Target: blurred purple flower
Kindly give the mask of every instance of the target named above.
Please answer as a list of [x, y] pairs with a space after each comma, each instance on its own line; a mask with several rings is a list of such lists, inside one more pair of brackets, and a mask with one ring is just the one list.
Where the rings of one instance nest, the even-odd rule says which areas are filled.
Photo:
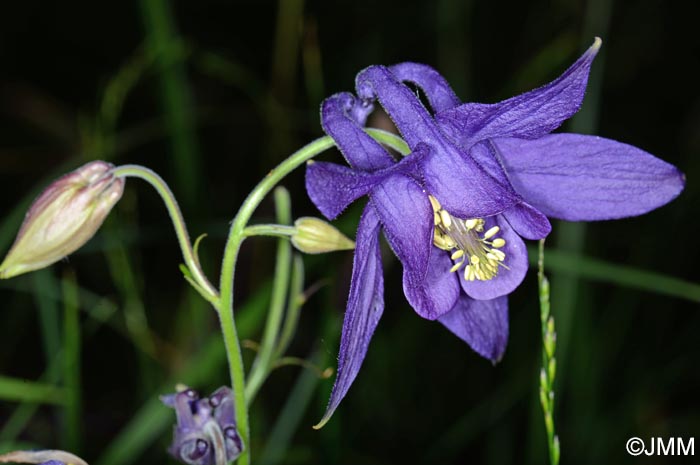
[[160, 397], [164, 404], [175, 409], [177, 417], [177, 422], [174, 428], [173, 442], [169, 449], [170, 453], [177, 459], [187, 464], [194, 465], [214, 465], [224, 464], [234, 460], [239, 456], [243, 449], [243, 444], [236, 428], [235, 415], [231, 390], [227, 387], [221, 387], [207, 398], [200, 398], [197, 392], [191, 389], [185, 389], [175, 394], [167, 395]]
[[[358, 226], [352, 278], [341, 341], [337, 377], [325, 415], [317, 427], [321, 427], [332, 415], [357, 375], [384, 306], [379, 233], [381, 228], [403, 266], [403, 287], [406, 298], [420, 316], [439, 321], [481, 355], [496, 363], [505, 351], [508, 334], [507, 295], [519, 285], [528, 269], [527, 252], [522, 239], [542, 239], [552, 229], [546, 216], [573, 221], [610, 219], [642, 214], [669, 202], [683, 190], [684, 177], [676, 168], [635, 147], [598, 137], [572, 134], [548, 134], [580, 108], [592, 62], [601, 44], [600, 39], [557, 79], [540, 88], [495, 104], [461, 103], [443, 77], [427, 65], [405, 63], [390, 67], [372, 66], [357, 74], [357, 98], [348, 93], [336, 94], [323, 102], [321, 113], [324, 130], [333, 137], [351, 168], [324, 162], [309, 163], [305, 181], [310, 198], [329, 220], [336, 218], [350, 203], [364, 195], [370, 196]], [[412, 151], [398, 162], [362, 129], [376, 99], [387, 112]], [[434, 113], [428, 111], [404, 81], [421, 87]]]
[[43, 450], [23, 451], [19, 450], [6, 453], [0, 455], [0, 463], [21, 463], [45, 465], [88, 465], [85, 461], [79, 457], [71, 453], [60, 450]]

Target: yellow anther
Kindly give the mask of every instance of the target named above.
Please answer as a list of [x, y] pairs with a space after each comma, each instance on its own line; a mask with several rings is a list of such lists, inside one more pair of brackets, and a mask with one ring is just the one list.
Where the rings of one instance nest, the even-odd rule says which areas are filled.
[[434, 234], [433, 241], [436, 246], [442, 249], [446, 249], [446, 245], [445, 243], [444, 236], [436, 229], [435, 228]]
[[494, 226], [487, 230], [486, 232], [483, 237], [485, 238], [483, 239], [488, 239], [492, 237], [499, 232], [500, 228], [498, 226]]
[[497, 238], [492, 241], [492, 246], [496, 248], [500, 248], [504, 246], [506, 243], [507, 242], [503, 239], [501, 238]]
[[463, 276], [466, 281], [488, 281], [497, 276], [500, 267], [509, 269], [503, 262], [505, 258], [505, 253], [497, 249], [504, 247], [507, 242], [501, 238], [494, 238], [500, 231], [499, 226], [493, 226], [484, 232], [485, 221], [481, 218], [461, 219], [456, 218], [449, 214], [433, 196], [428, 197], [434, 212], [434, 226], [433, 244], [437, 247], [451, 253], [451, 259], [458, 262], [451, 267], [450, 272], [455, 272], [464, 267]]
[[468, 281], [474, 281], [475, 277], [474, 267], [473, 269], [472, 266], [468, 266], [465, 268], [464, 275], [464, 279]]
[[444, 210], [440, 210], [439, 213], [440, 219], [445, 228], [449, 229], [452, 223], [451, 217], [450, 216], [448, 212]]

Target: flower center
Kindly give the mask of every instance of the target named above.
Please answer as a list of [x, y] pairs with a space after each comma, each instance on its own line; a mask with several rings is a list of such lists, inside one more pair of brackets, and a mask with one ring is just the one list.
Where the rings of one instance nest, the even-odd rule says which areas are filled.
[[478, 280], [485, 281], [492, 279], [498, 274], [499, 267], [509, 268], [503, 263], [506, 256], [501, 249], [507, 243], [504, 239], [495, 237], [501, 229], [496, 225], [484, 231], [485, 222], [482, 218], [464, 219], [456, 218], [443, 209], [437, 199], [429, 195], [429, 199], [432, 205], [434, 213], [434, 246], [449, 252], [454, 251], [451, 255], [452, 260], [462, 260], [454, 264], [450, 271], [456, 272], [464, 267], [463, 275], [465, 280], [470, 281]]

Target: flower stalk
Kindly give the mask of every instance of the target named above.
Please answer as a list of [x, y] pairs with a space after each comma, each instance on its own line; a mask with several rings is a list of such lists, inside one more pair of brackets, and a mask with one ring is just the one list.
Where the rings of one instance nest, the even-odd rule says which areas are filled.
[[148, 168], [137, 165], [123, 165], [114, 169], [113, 174], [120, 177], [133, 177], [141, 179], [147, 182], [156, 190], [163, 200], [170, 216], [175, 230], [185, 263], [198, 290], [207, 301], [218, 307], [218, 292], [209, 281], [201, 268], [198, 257], [192, 245], [182, 213], [174, 196], [166, 182], [156, 173]]
[[246, 449], [239, 459], [241, 465], [250, 465], [250, 438], [248, 418], [248, 411], [245, 388], [245, 375], [239, 339], [234, 318], [234, 304], [233, 297], [235, 268], [240, 248], [246, 236], [245, 229], [254, 212], [267, 194], [289, 173], [310, 159], [333, 146], [334, 142], [330, 137], [326, 136], [313, 141], [293, 154], [270, 172], [251, 192], [243, 203], [232, 223], [225, 248], [220, 283], [219, 317], [223, 336], [226, 348], [230, 374], [234, 395], [234, 402], [238, 429]]
[[[313, 141], [295, 152], [273, 169], [268, 174], [250, 193], [241, 206], [232, 223], [225, 247], [220, 283], [219, 315], [223, 338], [226, 348], [230, 374], [234, 395], [234, 401], [238, 430], [246, 449], [238, 460], [241, 465], [250, 465], [250, 437], [248, 417], [248, 404], [245, 391], [245, 374], [241, 349], [234, 317], [234, 303], [233, 298], [235, 269], [240, 248], [245, 238], [249, 236], [246, 232], [248, 223], [261, 202], [286, 175], [324, 151], [335, 146], [334, 140], [327, 135]], [[406, 144], [400, 137], [382, 130], [366, 129], [367, 133], [379, 142], [401, 153], [406, 153]]]

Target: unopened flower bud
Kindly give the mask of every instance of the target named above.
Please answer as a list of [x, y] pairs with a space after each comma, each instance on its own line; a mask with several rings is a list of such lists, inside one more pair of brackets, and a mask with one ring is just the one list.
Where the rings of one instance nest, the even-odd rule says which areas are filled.
[[320, 219], [312, 217], [303, 217], [296, 220], [294, 225], [296, 230], [291, 239], [293, 245], [302, 252], [310, 254], [316, 254], [342, 250], [347, 250], [354, 249], [355, 243], [330, 224]]
[[0, 267], [0, 278], [9, 278], [31, 271], [43, 268], [58, 261], [84, 245], [97, 231], [112, 208], [121, 197], [124, 187], [124, 180], [112, 174], [113, 165], [102, 161], [93, 161], [60, 178], [47, 187], [32, 204], [24, 219], [14, 243]]

